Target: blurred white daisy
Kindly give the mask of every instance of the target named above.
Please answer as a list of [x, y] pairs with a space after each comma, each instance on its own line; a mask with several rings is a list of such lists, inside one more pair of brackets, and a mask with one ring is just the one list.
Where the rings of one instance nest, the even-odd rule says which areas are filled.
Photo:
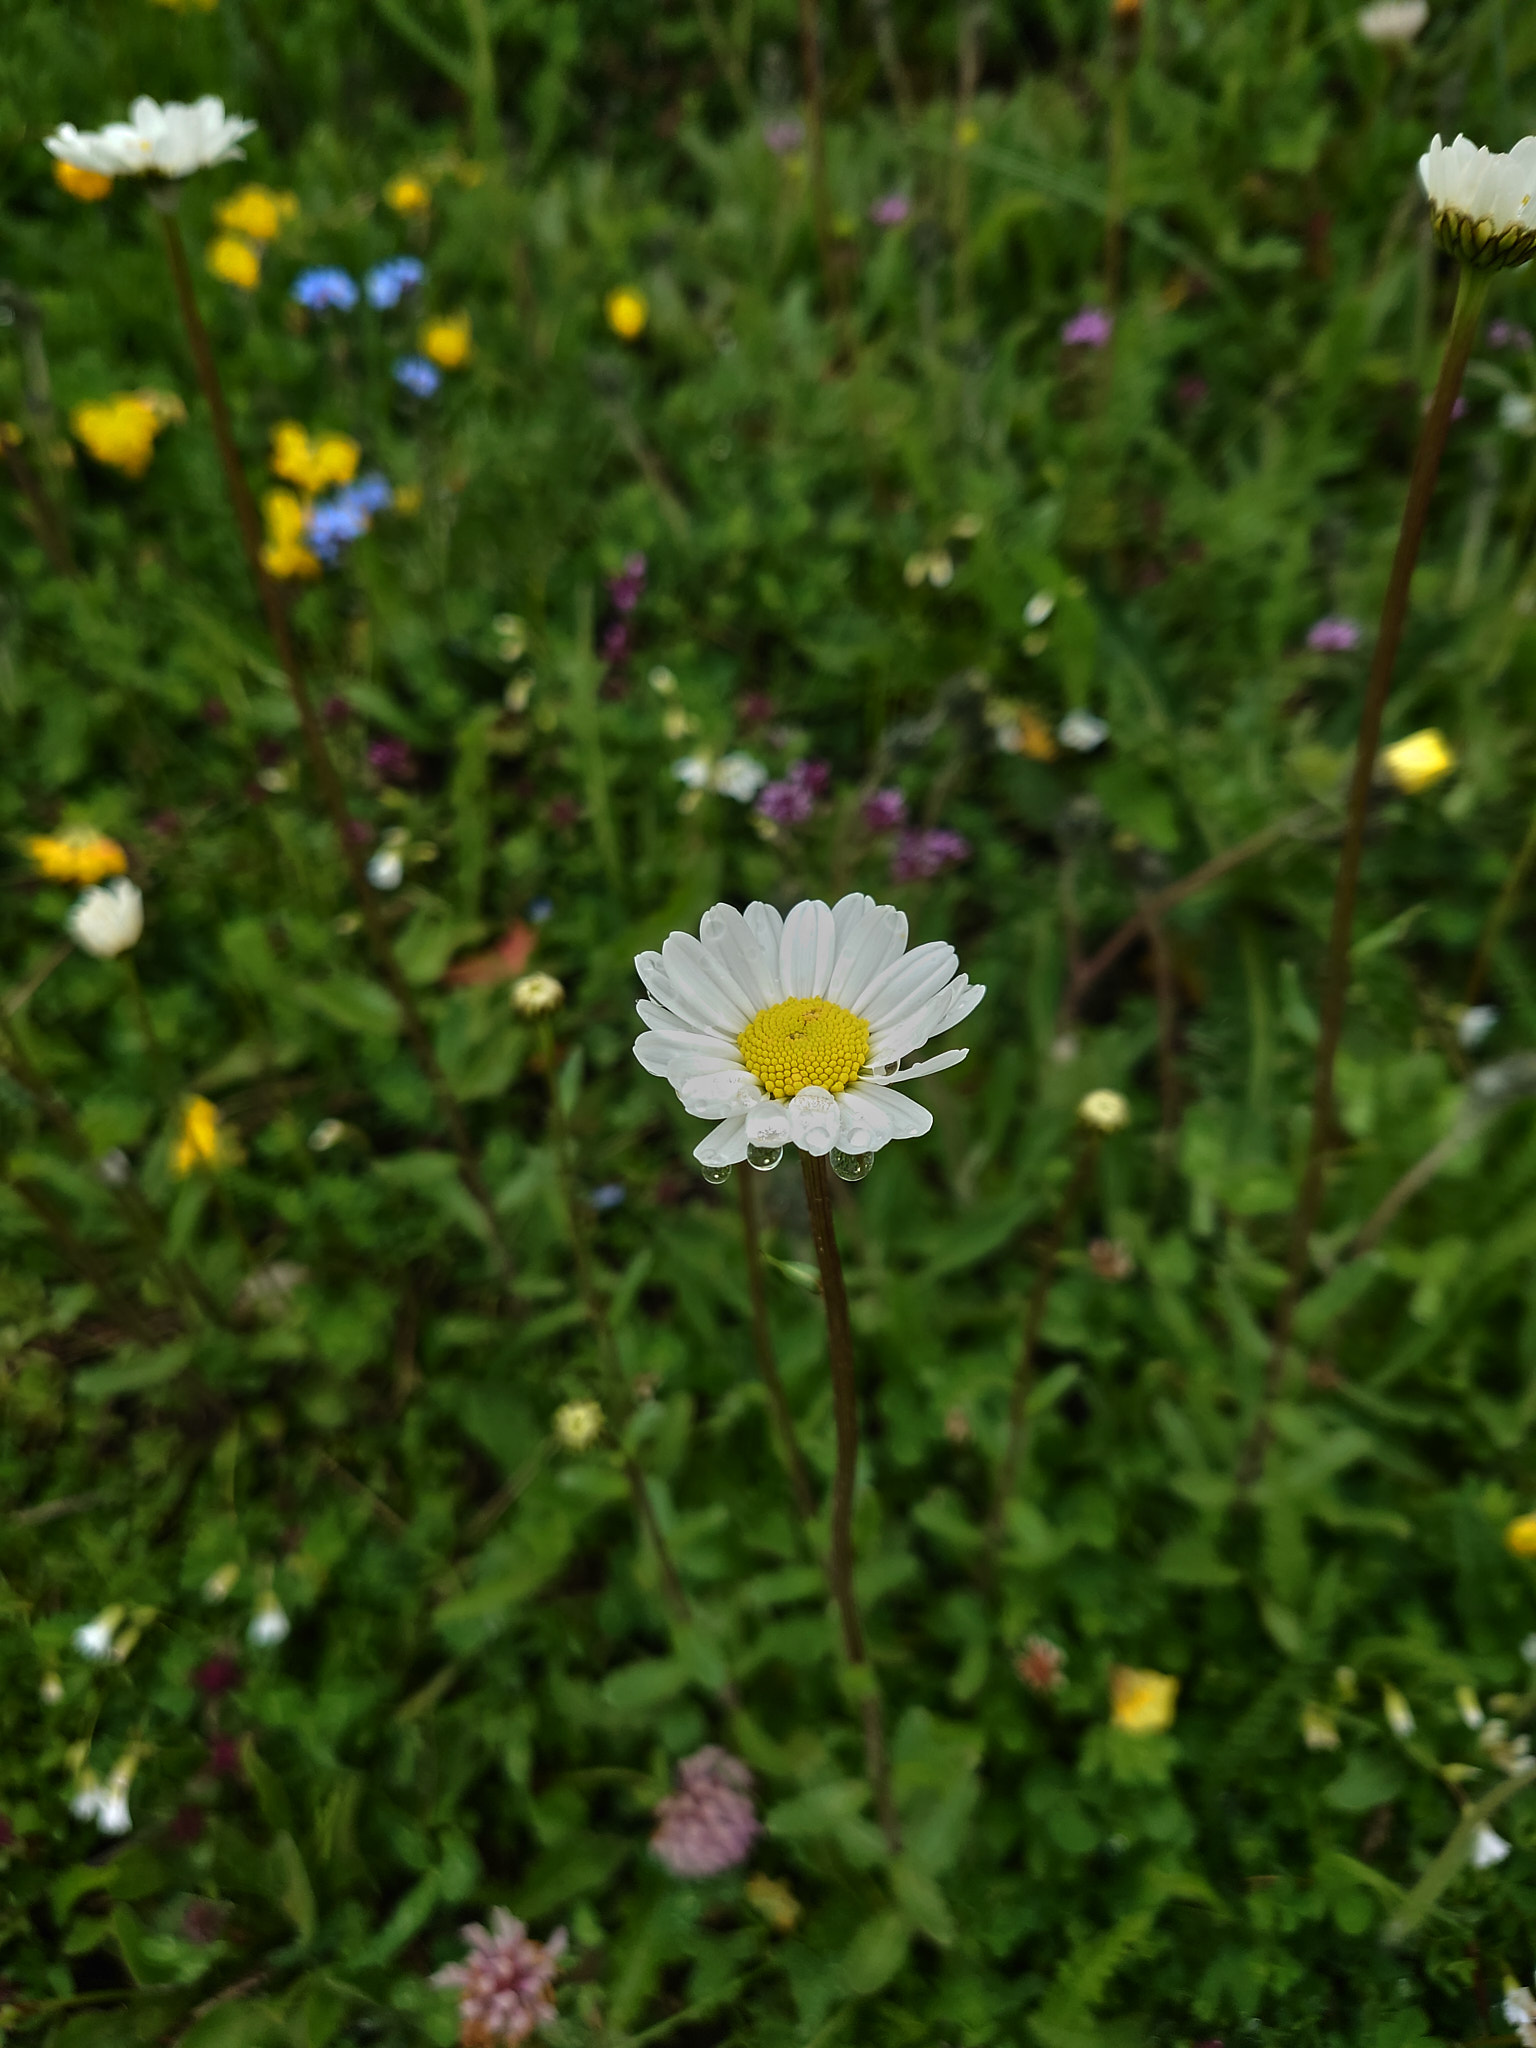
[[1357, 29], [1368, 41], [1385, 46], [1406, 46], [1418, 36], [1429, 19], [1429, 7], [1426, 0], [1376, 0], [1376, 4], [1363, 7], [1356, 16]]
[[1459, 134], [1449, 147], [1436, 135], [1419, 163], [1419, 175], [1430, 204], [1436, 237], [1446, 251], [1474, 268], [1496, 269], [1524, 264], [1536, 250], [1536, 214], [1531, 211], [1536, 194], [1536, 136], [1525, 136], [1509, 153], [1494, 153]]
[[1108, 739], [1110, 729], [1106, 721], [1085, 709], [1078, 708], [1068, 713], [1058, 724], [1056, 736], [1060, 744], [1072, 751], [1082, 753], [1093, 752]]
[[852, 1162], [865, 1159], [895, 1139], [921, 1136], [931, 1128], [931, 1114], [890, 1085], [957, 1065], [966, 1050], [952, 1050], [903, 1069], [900, 1061], [971, 1014], [985, 992], [956, 971], [957, 955], [946, 942], [931, 942], [907, 953], [907, 920], [899, 910], [852, 893], [832, 907], [821, 901], [799, 902], [786, 917], [760, 901], [742, 913], [723, 903], [705, 913], [698, 938], [674, 931], [660, 952], [641, 953], [635, 963], [650, 996], [636, 1006], [647, 1029], [636, 1042], [635, 1054], [647, 1071], [669, 1080], [689, 1113], [719, 1121], [693, 1153], [707, 1172], [747, 1160], [766, 1169], [790, 1143], [817, 1157], [836, 1152]]
[[62, 124], [45, 141], [50, 154], [66, 164], [114, 177], [156, 173], [173, 180], [244, 155], [241, 140], [256, 128], [257, 122], [228, 114], [220, 97], [207, 95], [190, 104], [172, 101], [163, 105], [144, 95], [133, 101], [128, 122], [112, 122], [99, 131], [78, 131], [71, 122]]
[[1536, 2048], [1536, 2001], [1531, 1992], [1508, 1977], [1504, 1984], [1502, 2006], [1504, 2018], [1513, 2029], [1522, 2048]]
[[71, 908], [65, 920], [70, 936], [83, 951], [98, 959], [111, 959], [132, 948], [143, 934], [143, 895], [134, 883], [121, 875], [107, 884], [86, 888]]

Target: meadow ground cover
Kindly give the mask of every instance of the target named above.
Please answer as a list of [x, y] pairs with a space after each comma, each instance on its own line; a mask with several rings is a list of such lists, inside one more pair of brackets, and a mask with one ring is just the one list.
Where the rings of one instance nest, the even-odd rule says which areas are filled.
[[1536, 1471], [1536, 980], [1529, 963], [1536, 838], [1536, 314], [1529, 290], [1536, 25], [1503, 0], [1345, 7], [1328, 0], [1041, 0], [1039, 6], [522, 0], [10, 0], [0, 64], [0, 759], [0, 2031], [58, 2048], [597, 2043], [1409, 2048], [1536, 2040]]

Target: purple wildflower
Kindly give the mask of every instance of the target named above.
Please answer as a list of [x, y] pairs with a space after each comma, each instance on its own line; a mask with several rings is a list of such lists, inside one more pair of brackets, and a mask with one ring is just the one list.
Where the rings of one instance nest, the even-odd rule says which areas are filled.
[[945, 828], [911, 829], [903, 832], [892, 853], [891, 874], [894, 882], [932, 879], [948, 867], [964, 861], [969, 857], [972, 848], [964, 836]]
[[370, 304], [381, 311], [395, 308], [406, 294], [419, 286], [425, 278], [425, 267], [419, 259], [411, 256], [402, 256], [379, 263], [367, 272], [364, 281], [364, 290]]
[[792, 825], [806, 822], [813, 814], [817, 800], [826, 793], [830, 780], [830, 770], [825, 762], [806, 760], [794, 764], [784, 778], [767, 783], [759, 795], [755, 807], [758, 813], [775, 824]]
[[423, 356], [410, 355], [397, 360], [392, 373], [396, 382], [413, 395], [423, 399], [432, 397], [440, 387], [441, 375], [435, 364]]
[[870, 221], [880, 227], [896, 227], [901, 225], [910, 217], [911, 203], [908, 197], [900, 192], [892, 192], [876, 199], [868, 209]]
[[1181, 406], [1191, 410], [1203, 404], [1209, 396], [1210, 388], [1206, 380], [1197, 374], [1191, 374], [1181, 379], [1177, 388], [1177, 398]]
[[417, 763], [412, 749], [406, 741], [396, 736], [387, 736], [370, 741], [367, 750], [368, 765], [385, 781], [397, 782], [413, 780], [417, 773]]
[[1354, 619], [1340, 615], [1327, 615], [1317, 620], [1306, 635], [1306, 646], [1310, 651], [1322, 653], [1349, 653], [1358, 648], [1362, 639], [1362, 628]]
[[620, 620], [609, 623], [604, 632], [601, 647], [604, 659], [611, 665], [617, 665], [626, 660], [631, 648], [631, 629], [626, 622]]
[[1510, 349], [1520, 353], [1529, 353], [1534, 345], [1531, 330], [1521, 324], [1500, 317], [1489, 324], [1486, 338], [1489, 347], [1495, 349]]
[[743, 1861], [761, 1830], [749, 1796], [753, 1776], [745, 1764], [716, 1745], [708, 1745], [678, 1764], [677, 1789], [657, 1804], [659, 1823], [651, 1841], [652, 1852], [673, 1877], [701, 1878], [715, 1875]]
[[528, 1937], [524, 1925], [499, 1906], [493, 1912], [491, 1931], [476, 1923], [460, 1929], [470, 1949], [464, 1962], [447, 1966], [434, 1973], [433, 1984], [459, 1989], [460, 2039], [465, 2048], [513, 2048], [557, 2015], [551, 1988], [568, 1941], [564, 1927], [557, 1930], [545, 1944]]
[[863, 801], [862, 815], [866, 828], [873, 833], [881, 833], [897, 829], [905, 824], [907, 815], [906, 799], [899, 788], [891, 788], [873, 792]]
[[356, 304], [359, 296], [357, 285], [347, 272], [337, 267], [323, 266], [303, 271], [292, 285], [290, 296], [294, 301], [312, 312], [322, 312], [330, 310], [350, 311]]
[[1063, 325], [1060, 331], [1061, 342], [1070, 347], [1083, 347], [1098, 350], [1107, 346], [1113, 333], [1115, 316], [1101, 308], [1087, 306]]
[[608, 579], [608, 588], [610, 599], [616, 609], [626, 614], [635, 610], [644, 591], [647, 572], [647, 556], [637, 551], [627, 557], [618, 575]]
[[800, 148], [805, 140], [805, 126], [798, 117], [790, 116], [765, 123], [762, 131], [765, 144], [776, 156], [784, 156]]

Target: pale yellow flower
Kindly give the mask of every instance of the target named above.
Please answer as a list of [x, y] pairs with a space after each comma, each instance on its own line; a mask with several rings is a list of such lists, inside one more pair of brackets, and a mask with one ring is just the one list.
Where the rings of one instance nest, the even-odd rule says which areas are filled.
[[297, 196], [290, 192], [277, 192], [259, 183], [252, 183], [242, 188], [215, 208], [215, 217], [221, 227], [233, 235], [241, 235], [261, 244], [274, 240], [284, 226], [296, 216], [299, 210]]
[[511, 1004], [517, 1015], [530, 1020], [542, 1018], [553, 1014], [564, 1004], [565, 989], [556, 977], [544, 972], [534, 972], [523, 976], [514, 983], [511, 992]]
[[1303, 1742], [1310, 1751], [1330, 1751], [1338, 1748], [1341, 1739], [1334, 1715], [1327, 1707], [1308, 1701], [1302, 1709], [1301, 1726]]
[[1166, 1731], [1173, 1724], [1180, 1682], [1179, 1678], [1151, 1670], [1114, 1666], [1110, 1675], [1113, 1725], [1118, 1729], [1132, 1734], [1154, 1734]]
[[70, 415], [72, 433], [98, 462], [118, 469], [132, 478], [143, 475], [150, 463], [160, 423], [153, 409], [135, 394], [124, 393], [103, 401], [88, 401], [76, 406]]
[[317, 577], [321, 572], [321, 563], [304, 542], [306, 510], [303, 502], [293, 491], [277, 489], [265, 492], [262, 501], [266, 535], [261, 554], [262, 567], [272, 576], [281, 580]]
[[403, 215], [424, 213], [430, 208], [431, 198], [430, 189], [422, 178], [413, 173], [401, 173], [391, 178], [384, 187], [383, 196], [386, 204], [393, 210]]
[[1108, 1089], [1097, 1089], [1084, 1096], [1078, 1106], [1078, 1116], [1089, 1128], [1103, 1134], [1112, 1134], [1125, 1128], [1130, 1119], [1130, 1106], [1125, 1096], [1117, 1091]]
[[205, 1097], [194, 1095], [188, 1098], [183, 1108], [180, 1129], [171, 1161], [177, 1176], [185, 1177], [200, 1168], [216, 1171], [235, 1162], [239, 1155], [237, 1143], [224, 1127], [217, 1106]]
[[61, 834], [39, 836], [28, 839], [26, 849], [40, 875], [46, 880], [90, 886], [127, 871], [127, 857], [124, 849], [117, 841], [89, 826], [68, 827]]
[[802, 1907], [786, 1883], [757, 1872], [747, 1882], [744, 1889], [747, 1900], [776, 1933], [786, 1934], [792, 1931], [802, 1915]]
[[254, 290], [261, 280], [261, 252], [255, 244], [239, 235], [225, 234], [217, 237], [208, 245], [205, 261], [210, 272], [223, 281], [245, 291]]
[[580, 1451], [589, 1447], [600, 1436], [604, 1423], [603, 1409], [595, 1400], [586, 1399], [565, 1403], [557, 1410], [553, 1420], [554, 1432], [560, 1443], [568, 1450]]
[[114, 181], [111, 176], [55, 159], [53, 166], [55, 181], [60, 188], [72, 197], [83, 202], [98, 202], [110, 194]]
[[1416, 1731], [1416, 1721], [1411, 1706], [1403, 1693], [1393, 1684], [1387, 1682], [1382, 1685], [1383, 1713], [1390, 1729], [1401, 1740], [1406, 1740]]
[[1398, 790], [1406, 794], [1416, 794], [1431, 786], [1453, 770], [1457, 763], [1457, 756], [1438, 729], [1427, 727], [1382, 750], [1380, 760], [1383, 771]]
[[604, 302], [605, 317], [610, 328], [619, 338], [629, 341], [637, 339], [647, 326], [649, 317], [649, 305], [644, 293], [634, 286], [622, 286], [609, 291]]
[[1506, 1526], [1504, 1533], [1505, 1546], [1515, 1557], [1526, 1558], [1536, 1557], [1536, 1513], [1526, 1513], [1512, 1519]]
[[312, 497], [332, 487], [348, 485], [356, 475], [361, 453], [359, 444], [348, 435], [328, 432], [312, 439], [304, 427], [294, 421], [284, 421], [274, 426], [269, 464], [274, 473]]
[[472, 348], [472, 327], [468, 313], [458, 313], [427, 322], [420, 331], [420, 345], [424, 354], [441, 368], [451, 370], [461, 368], [468, 359]]

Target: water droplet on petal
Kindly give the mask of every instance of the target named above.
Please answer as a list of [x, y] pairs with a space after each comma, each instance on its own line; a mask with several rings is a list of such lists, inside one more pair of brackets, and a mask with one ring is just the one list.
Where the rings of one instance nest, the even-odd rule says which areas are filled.
[[768, 1172], [777, 1167], [783, 1156], [784, 1146], [761, 1146], [748, 1143], [747, 1152], [747, 1161], [755, 1169], [761, 1172]]
[[870, 1174], [874, 1161], [874, 1152], [849, 1153], [833, 1148], [830, 1161], [834, 1173], [845, 1182], [860, 1182]]
[[730, 1179], [732, 1168], [730, 1164], [701, 1166], [702, 1176], [709, 1185], [722, 1185]]

